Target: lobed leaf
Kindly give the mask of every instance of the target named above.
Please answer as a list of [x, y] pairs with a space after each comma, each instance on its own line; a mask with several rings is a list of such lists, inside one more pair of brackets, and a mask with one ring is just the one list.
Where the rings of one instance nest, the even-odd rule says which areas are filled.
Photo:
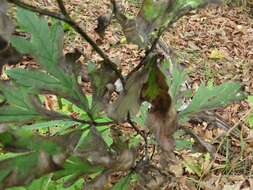
[[[89, 110], [88, 101], [86, 97], [83, 93], [78, 84], [76, 70], [77, 72], [75, 61], [81, 56], [75, 55], [78, 53], [67, 54], [65, 57], [63, 54], [63, 31], [62, 27], [59, 22], [56, 22], [49, 28], [47, 20], [37, 16], [36, 14], [18, 7], [17, 16], [17, 20], [20, 27], [24, 30], [31, 33], [31, 40], [25, 40], [22, 38], [13, 37], [11, 41], [13, 46], [17, 48], [17, 50], [24, 53], [28, 53], [35, 57], [37, 61], [49, 74], [38, 71], [23, 71], [19, 70], [9, 71], [10, 76], [11, 76], [20, 84], [34, 88], [36, 87], [39, 91], [43, 90], [48, 91], [69, 99], [72, 103], [76, 104], [83, 109], [88, 112]], [[22, 72], [28, 75], [29, 79], [22, 77]], [[42, 77], [40, 82], [39, 77]]]
[[245, 97], [244, 96], [240, 90], [241, 87], [239, 83], [225, 83], [218, 86], [210, 86], [206, 87], [202, 83], [196, 92], [194, 96], [190, 105], [184, 110], [180, 113], [180, 119], [184, 120], [185, 119], [189, 116], [205, 110], [214, 109], [219, 107], [224, 106], [232, 102], [241, 100]]

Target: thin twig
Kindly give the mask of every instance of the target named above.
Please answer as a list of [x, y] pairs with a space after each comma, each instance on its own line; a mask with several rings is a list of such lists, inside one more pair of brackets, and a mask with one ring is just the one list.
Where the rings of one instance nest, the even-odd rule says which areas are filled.
[[[56, 1], [61, 4], [59, 4], [62, 14], [54, 13], [56, 12], [51, 12], [45, 9], [39, 8], [25, 3], [18, 0], [6, 0], [10, 3], [12, 3], [22, 8], [35, 12], [40, 13], [38, 14], [49, 16], [65, 22], [68, 24], [78, 33], [86, 40], [99, 55], [104, 59], [103, 64], [104, 64], [110, 67], [117, 75], [120, 79], [124, 87], [125, 82], [124, 78], [121, 73], [118, 69], [116, 64], [110, 60], [110, 58], [104, 53], [102, 49], [98, 47], [98, 46], [89, 36], [79, 25], [68, 16], [67, 18], [66, 15], [68, 15], [64, 6], [63, 2], [59, 0]], [[63, 8], [62, 6], [63, 4]]]
[[70, 18], [69, 14], [68, 14], [64, 4], [62, 0], [57, 0], [58, 5], [62, 13], [66, 18], [70, 19]]
[[161, 36], [164, 30], [165, 29], [160, 29], [158, 32], [157, 36], [154, 40], [150, 48], [146, 51], [145, 56], [137, 66], [128, 74], [126, 78], [128, 79], [132, 74], [136, 72], [143, 66], [144, 66], [144, 65], [148, 59], [150, 54], [155, 50], [157, 43], [158, 43]]

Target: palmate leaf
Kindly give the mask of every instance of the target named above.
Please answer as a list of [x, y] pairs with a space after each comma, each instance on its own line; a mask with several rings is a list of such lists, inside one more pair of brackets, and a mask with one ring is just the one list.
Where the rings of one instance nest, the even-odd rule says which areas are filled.
[[30, 42], [23, 40], [21, 41], [19, 37], [17, 42], [17, 37], [13, 37], [11, 40], [12, 44], [22, 53], [30, 53], [38, 60], [39, 64], [43, 66], [47, 71], [58, 78], [63, 78], [64, 74], [62, 70], [56, 70], [56, 66], [58, 63], [59, 59], [62, 55], [62, 51], [63, 43], [62, 39], [63, 37], [63, 33], [62, 29], [60, 25], [56, 23], [49, 29], [46, 19], [39, 18], [36, 14], [26, 10], [18, 8], [17, 13], [17, 18], [18, 24], [23, 30], [31, 33], [31, 38]]
[[61, 84], [59, 80], [58, 80], [54, 77], [44, 72], [37, 70], [32, 70], [34, 71], [22, 69], [18, 68], [8, 69], [7, 72], [8, 76], [15, 80], [18, 84], [23, 85], [21, 86], [31, 87], [34, 89], [39, 89], [58, 90], [64, 87], [61, 87]]
[[191, 104], [184, 110], [180, 113], [180, 120], [186, 121], [189, 116], [205, 110], [214, 109], [219, 107], [224, 106], [235, 101], [238, 101], [244, 99], [244, 95], [243, 94], [240, 90], [241, 86], [237, 83], [224, 83], [224, 84], [217, 86], [204, 86], [204, 84], [201, 84], [193, 98]]
[[31, 101], [30, 100], [29, 89], [22, 87], [18, 87], [9, 82], [6, 82], [0, 81], [0, 89], [3, 95], [3, 96], [8, 104], [4, 104], [4, 105], [0, 107], [0, 122], [11, 122], [16, 121], [16, 122], [32, 120], [37, 119], [41, 119], [42, 117], [36, 110]]
[[0, 107], [0, 123], [5, 122], [11, 122], [15, 123], [22, 122], [18, 124], [22, 124], [25, 122], [31, 122], [35, 120], [61, 119], [68, 119], [70, 118], [66, 115], [52, 111], [48, 110], [44, 107], [36, 94], [36, 92], [32, 91], [31, 90], [31, 89], [23, 86], [19, 86], [16, 84], [12, 82], [8, 81], [0, 81], [0, 91], [4, 98], [4, 101]]
[[32, 121], [36, 119], [42, 119], [42, 116], [38, 113], [34, 111], [27, 109], [23, 109], [19, 107], [6, 106], [2, 106], [1, 108], [0, 106], [0, 122], [21, 122]]
[[8, 70], [7, 71], [8, 76], [14, 80], [18, 84], [24, 86], [28, 88], [32, 91], [37, 94], [46, 92], [50, 93], [55, 93], [56, 95], [60, 95], [71, 98], [72, 97], [70, 93], [69, 92], [69, 88], [67, 88], [61, 84], [61, 81], [60, 81], [56, 78], [54, 76], [50, 75], [45, 72], [37, 70], [29, 70], [17, 68], [13, 68]]
[[96, 173], [101, 172], [104, 168], [100, 166], [95, 166], [90, 164], [87, 160], [72, 156], [66, 160], [63, 166], [63, 169], [59, 171], [54, 173], [53, 179], [59, 179], [66, 176], [77, 175], [88, 175]]
[[19, 69], [9, 71], [10, 77], [17, 81], [17, 83], [27, 86], [35, 88], [35, 87], [39, 90], [49, 91], [58, 95], [65, 97], [76, 104], [79, 102], [78, 106], [87, 111], [89, 111], [88, 102], [86, 96], [82, 92], [78, 84], [75, 65], [76, 56], [63, 56], [63, 29], [59, 22], [56, 22], [49, 28], [47, 20], [37, 16], [36, 14], [18, 7], [17, 16], [17, 20], [20, 27], [25, 31], [31, 33], [31, 40], [26, 40], [19, 37], [12, 37], [11, 42], [15, 48], [22, 53], [28, 53], [35, 57], [38, 62], [46, 72], [34, 71], [22, 71]]

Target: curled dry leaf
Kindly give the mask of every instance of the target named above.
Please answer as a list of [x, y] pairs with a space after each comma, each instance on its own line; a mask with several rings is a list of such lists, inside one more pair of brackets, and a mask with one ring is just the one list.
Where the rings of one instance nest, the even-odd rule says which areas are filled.
[[8, 42], [11, 36], [13, 31], [14, 31], [14, 25], [12, 21], [6, 14], [8, 7], [7, 2], [5, 0], [1, 0], [0, 3], [0, 35], [3, 39], [4, 40]]
[[148, 113], [146, 120], [146, 125], [154, 134], [157, 141], [163, 150], [170, 154], [174, 149], [175, 143], [172, 137], [173, 134], [177, 128], [177, 113], [170, 96], [168, 91], [169, 89], [165, 77], [156, 64], [155, 64], [150, 72], [148, 82], [144, 86], [142, 90], [142, 98], [153, 105]]
[[25, 185], [31, 183], [31, 181], [44, 175], [61, 169], [65, 161], [73, 150], [73, 148], [76, 144], [80, 136], [80, 131], [76, 131], [63, 136], [47, 137], [35, 135], [24, 130], [14, 130], [9, 129], [0, 134], [1, 135], [7, 135], [10, 141], [0, 137], [0, 142], [4, 150], [18, 153], [16, 156], [0, 160], [0, 168], [1, 172], [0, 190], [5, 189], [9, 187], [21, 185]]
[[137, 173], [139, 174], [138, 189], [158, 190], [161, 189], [163, 184], [168, 180], [166, 176], [162, 174], [161, 173], [158, 168], [154, 167], [150, 165], [146, 165], [146, 166], [139, 168], [138, 172]]
[[148, 75], [148, 70], [145, 68], [130, 76], [126, 82], [125, 89], [125, 91], [122, 91], [118, 99], [108, 106], [107, 111], [108, 116], [112, 118], [114, 120], [119, 122], [123, 122], [127, 120], [127, 116], [129, 112], [131, 114], [129, 115], [134, 115], [138, 112], [142, 101], [141, 101], [140, 97], [141, 91], [143, 84], [147, 81]]
[[104, 172], [98, 176], [96, 178], [86, 185], [85, 184], [84, 190], [99, 190], [110, 189], [108, 188], [109, 184], [109, 176], [111, 172], [110, 171], [106, 171]]
[[132, 150], [128, 149], [125, 149], [125, 150], [121, 152], [121, 153], [116, 160], [114, 167], [113, 165], [114, 170], [119, 171], [117, 170], [122, 171], [127, 170], [131, 168], [134, 165], [136, 157], [136, 153]]
[[11, 65], [15, 64], [20, 60], [21, 56], [16, 50], [16, 49], [11, 46], [9, 42], [11, 36], [15, 28], [13, 23], [11, 19], [6, 15], [7, 7], [8, 9], [7, 3], [5, 0], [1, 0], [0, 3], [0, 74], [2, 73], [2, 69], [3, 65], [7, 64], [11, 64]]
[[93, 91], [92, 98], [93, 99], [92, 103], [92, 107], [94, 114], [100, 111], [105, 109], [106, 104], [109, 102], [111, 93], [110, 84], [113, 84], [116, 80], [117, 79], [116, 74], [112, 69], [108, 67], [104, 64], [103, 63], [99, 69], [95, 69], [89, 72], [89, 76], [91, 83]]
[[[108, 189], [110, 182], [110, 176], [113, 172], [120, 171], [124, 171], [128, 170], [134, 165], [136, 157], [136, 154], [131, 150], [125, 149], [125, 150], [121, 152], [119, 156], [115, 157], [117, 158], [113, 160], [111, 167], [106, 169], [99, 175], [96, 178], [86, 185], [84, 189], [87, 190], [101, 190]], [[98, 156], [97, 159], [99, 159]]]
[[91, 127], [91, 129], [88, 134], [88, 135], [83, 138], [81, 138], [74, 151], [74, 155], [85, 158], [92, 164], [95, 165], [99, 165], [103, 166], [107, 168], [110, 168], [112, 165], [113, 160], [111, 155], [105, 142], [100, 134], [95, 127]]
[[104, 15], [99, 16], [97, 19], [97, 28], [96, 26], [95, 30], [103, 40], [104, 37], [106, 28], [109, 26], [112, 18], [112, 13], [110, 12]]
[[116, 0], [111, 0], [113, 7], [113, 12], [116, 18], [120, 24], [128, 42], [130, 42], [144, 48], [151, 44], [155, 38], [159, 29], [164, 28], [173, 23], [181, 17], [193, 9], [201, 7], [209, 3], [217, 3], [219, 0], [193, 0], [189, 1], [183, 0], [143, 0], [142, 5], [138, 14], [135, 18], [129, 18], [123, 14], [121, 9], [119, 5]]

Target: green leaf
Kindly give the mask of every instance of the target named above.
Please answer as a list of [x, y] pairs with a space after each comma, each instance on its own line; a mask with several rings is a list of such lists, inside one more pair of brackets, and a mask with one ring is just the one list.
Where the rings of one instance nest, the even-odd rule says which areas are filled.
[[176, 140], [176, 149], [180, 151], [180, 150], [187, 149], [191, 149], [193, 144], [190, 140]]
[[150, 21], [154, 19], [159, 16], [160, 10], [162, 7], [155, 5], [154, 4], [153, 0], [144, 0], [143, 5], [144, 15], [146, 20], [147, 19], [149, 21]]
[[26, 88], [22, 87], [17, 87], [17, 85], [12, 84], [14, 83], [0, 81], [0, 88], [2, 92], [2, 93], [6, 99], [9, 104], [18, 107], [25, 109], [32, 109], [33, 105], [32, 107], [30, 100], [29, 102], [29, 94], [30, 90]]
[[80, 158], [72, 156], [64, 163], [63, 170], [59, 171], [54, 174], [54, 179], [58, 179], [63, 177], [68, 176], [75, 174], [79, 174], [88, 175], [95, 173], [101, 172], [103, 169], [103, 167], [91, 165], [87, 160], [83, 159], [81, 160]]
[[[25, 52], [32, 54], [45, 69], [53, 75], [59, 78], [63, 78], [63, 74], [61, 70], [57, 70], [55, 66], [58, 64], [59, 58], [62, 54], [62, 46], [63, 41], [62, 40], [63, 32], [61, 26], [58, 24], [53, 25], [50, 31], [46, 18], [45, 20], [39, 17], [34, 13], [20, 8], [18, 8], [17, 13], [17, 20], [20, 27], [26, 31], [32, 33], [31, 39], [29, 44], [21, 40], [17, 40], [15, 37], [12, 41], [12, 45], [18, 49], [22, 53], [24, 44]], [[23, 44], [18, 44], [21, 42]]]
[[[86, 97], [82, 92], [78, 84], [77, 79], [75, 64], [76, 59], [72, 59], [72, 56], [66, 57], [63, 54], [63, 30], [61, 24], [55, 21], [51, 27], [48, 26], [48, 22], [45, 18], [39, 17], [34, 13], [23, 9], [18, 7], [17, 14], [17, 20], [20, 27], [25, 31], [31, 33], [31, 39], [27, 41], [21, 38], [13, 37], [11, 42], [14, 47], [19, 51], [24, 53], [28, 53], [35, 57], [37, 61], [50, 75], [37, 71], [24, 71], [16, 70], [12, 72], [10, 70], [9, 74], [16, 80], [21, 84], [32, 87], [43, 88], [43, 90], [49, 90], [55, 92], [63, 97], [67, 98], [80, 107], [89, 113], [88, 101]], [[22, 72], [29, 75], [29, 79], [25, 79], [21, 76]], [[73, 58], [78, 58], [78, 56], [73, 56]], [[41, 76], [41, 81], [38, 80]], [[48, 81], [48, 86], [45, 85]], [[75, 53], [72, 54], [76, 55]]]
[[253, 126], [253, 114], [251, 114], [249, 118], [249, 124], [252, 128]]
[[0, 106], [0, 122], [18, 122], [27, 121], [31, 120], [31, 121], [36, 119], [40, 119], [43, 117], [41, 116], [37, 112], [27, 109], [25, 110], [19, 107], [6, 106], [2, 106], [1, 108]]
[[248, 96], [248, 100], [251, 106], [253, 107], [253, 96]]
[[19, 37], [13, 36], [11, 38], [11, 42], [19, 51], [20, 52], [24, 54], [28, 54], [32, 52], [32, 48], [34, 47], [32, 47], [30, 42], [29, 41]]
[[5, 101], [5, 97], [4, 96], [0, 94], [0, 104], [1, 104]]
[[[166, 77], [167, 84], [170, 86], [170, 91], [171, 97], [174, 102], [174, 104], [177, 104], [177, 100], [179, 99], [180, 88], [183, 83], [186, 80], [187, 72], [179, 68], [179, 66], [175, 64], [173, 66], [173, 64], [170, 59], [168, 59], [164, 61], [161, 66], [162, 67], [161, 70]], [[173, 67], [172, 72], [170, 77], [170, 75], [169, 70], [170, 72], [172, 65]]]
[[37, 90], [44, 89], [55, 90], [63, 88], [57, 79], [52, 76], [49, 75], [44, 72], [36, 70], [28, 70], [17, 68], [13, 68], [15, 69], [11, 69], [7, 70], [7, 75], [13, 79], [19, 84], [20, 84], [24, 86], [31, 87], [34, 89], [39, 89]]
[[127, 175], [129, 176], [123, 177], [119, 180], [121, 181], [119, 181], [113, 186], [111, 190], [128, 190], [129, 188], [129, 184], [131, 180], [131, 175]]
[[237, 83], [227, 83], [217, 86], [212, 86], [206, 87], [202, 84], [201, 84], [193, 98], [191, 104], [184, 110], [180, 113], [180, 118], [181, 120], [185, 120], [189, 115], [198, 113], [205, 110], [214, 109], [219, 107], [224, 106], [235, 101], [237, 101], [241, 100], [245, 98], [243, 94], [240, 90], [241, 86]]
[[139, 125], [143, 127], [145, 126], [145, 122], [147, 114], [150, 104], [147, 102], [143, 102], [141, 105], [139, 112], [140, 113], [135, 114], [137, 115], [133, 117], [134, 121]]
[[202, 171], [201, 167], [199, 163], [197, 163], [193, 160], [188, 157], [188, 159], [183, 161], [184, 167], [185, 165], [185, 170], [191, 173], [196, 174], [200, 177], [202, 175]]
[[64, 127], [66, 130], [66, 127], [70, 127], [74, 125], [81, 124], [79, 123], [74, 121], [68, 120], [52, 120], [54, 121], [38, 122], [37, 123], [30, 125], [25, 125], [21, 127], [23, 128], [32, 130], [37, 129], [41, 129], [54, 127], [59, 126]]
[[30, 99], [31, 94], [29, 89], [24, 87], [18, 87], [10, 82], [6, 82], [0, 81], [0, 88], [2, 93], [6, 100], [9, 103], [0, 107], [0, 122], [16, 122], [32, 120], [37, 119], [41, 119], [42, 117], [36, 110]]

